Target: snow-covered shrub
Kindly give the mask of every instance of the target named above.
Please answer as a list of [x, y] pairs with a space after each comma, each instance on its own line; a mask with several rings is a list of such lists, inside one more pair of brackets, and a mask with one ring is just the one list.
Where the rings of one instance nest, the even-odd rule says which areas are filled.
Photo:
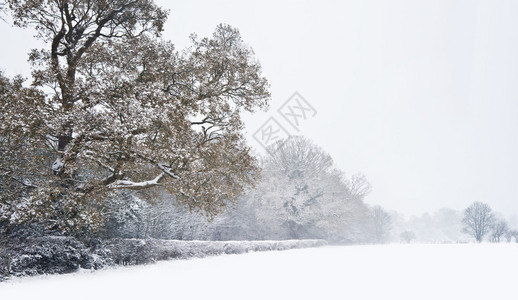
[[8, 226], [0, 226], [0, 280], [13, 275], [16, 276], [61, 273], [73, 272], [79, 268], [84, 268], [89, 269], [93, 268], [98, 269], [112, 262], [106, 259], [110, 256], [104, 253], [104, 246], [100, 240], [88, 239], [81, 240], [75, 237], [59, 235], [58, 231], [49, 229], [43, 224], [39, 224]]
[[107, 265], [133, 265], [150, 263], [163, 260], [176, 259], [186, 259], [196, 257], [202, 257], [226, 254], [239, 254], [260, 251], [285, 250], [299, 248], [323, 246], [327, 243], [322, 240], [254, 241], [187, 241], [148, 239], [149, 240], [133, 239], [92, 240], [84, 242], [72, 237], [58, 236], [50, 236], [15, 238], [6, 239], [4, 234], [4, 239], [0, 239], [0, 281], [14, 275], [18, 276], [44, 274], [59, 274], [73, 272], [80, 268], [89, 269], [100, 269]]
[[126, 265], [143, 264], [161, 260], [174, 259], [183, 259], [195, 257], [202, 257], [225, 254], [240, 254], [249, 252], [279, 250], [286, 250], [290, 249], [321, 246], [327, 243], [322, 240], [298, 240], [276, 241], [193, 241], [161, 240], [151, 239], [147, 240], [129, 239], [114, 239], [106, 242], [105, 247], [105, 251], [110, 257], [105, 258], [116, 264]]
[[8, 246], [2, 249], [4, 260], [4, 268], [6, 275], [12, 274], [17, 276], [22, 275], [51, 274], [54, 273], [66, 273], [75, 271], [79, 268], [94, 268], [94, 262], [87, 248], [81, 242], [74, 238], [61, 236], [45, 236], [43, 237], [35, 237], [23, 240], [10, 240]]

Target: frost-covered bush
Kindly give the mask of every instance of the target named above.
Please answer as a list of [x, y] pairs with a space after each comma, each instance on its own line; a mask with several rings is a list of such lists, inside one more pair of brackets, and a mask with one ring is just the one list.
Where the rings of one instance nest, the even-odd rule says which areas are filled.
[[76, 239], [71, 237], [57, 236], [45, 236], [26, 239], [10, 240], [8, 245], [2, 246], [2, 268], [5, 276], [12, 275], [29, 275], [61, 273], [66, 273], [75, 271], [79, 268], [91, 268], [98, 267], [90, 254], [89, 250], [80, 242]]
[[148, 263], [161, 260], [174, 259], [183, 259], [195, 257], [202, 257], [225, 254], [239, 254], [260, 251], [285, 250], [299, 248], [323, 246], [327, 243], [322, 240], [298, 240], [276, 241], [189, 241], [159, 240], [151, 239], [147, 240], [129, 239], [114, 239], [107, 242], [105, 246], [106, 252], [110, 255], [109, 259], [114, 263], [124, 265]]
[[136, 239], [91, 240], [84, 242], [72, 237], [58, 236], [49, 236], [17, 238], [7, 240], [3, 234], [0, 238], [0, 281], [14, 275], [15, 276], [46, 274], [59, 274], [73, 272], [80, 268], [89, 269], [98, 269], [110, 265], [133, 265], [150, 263], [163, 260], [176, 259], [186, 259], [196, 257], [202, 257], [226, 254], [239, 254], [260, 251], [285, 250], [299, 248], [323, 246], [327, 243], [322, 240], [254, 241], [187, 241], [150, 239], [146, 240]]
[[15, 276], [61, 273], [73, 272], [79, 268], [84, 268], [89, 269], [93, 268], [98, 269], [112, 261], [106, 260], [109, 256], [104, 253], [104, 249], [100, 240], [81, 240], [75, 237], [59, 235], [57, 231], [48, 229], [42, 224], [8, 226], [0, 226], [0, 279], [14, 275]]

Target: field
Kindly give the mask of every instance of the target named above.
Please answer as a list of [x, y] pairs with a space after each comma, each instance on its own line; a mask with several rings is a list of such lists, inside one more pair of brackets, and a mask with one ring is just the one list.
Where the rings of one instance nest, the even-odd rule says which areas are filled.
[[169, 261], [146, 266], [124, 267], [93, 272], [81, 271], [73, 274], [14, 279], [0, 284], [0, 299], [89, 299], [93, 300], [108, 299], [517, 299], [516, 281], [518, 269], [518, 243], [508, 244], [466, 244], [357, 246], [325, 247], [219, 256], [200, 259]]

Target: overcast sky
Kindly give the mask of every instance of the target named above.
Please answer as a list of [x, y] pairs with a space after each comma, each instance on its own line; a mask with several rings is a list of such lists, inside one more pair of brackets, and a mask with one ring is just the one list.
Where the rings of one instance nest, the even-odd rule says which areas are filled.
[[[245, 116], [249, 144], [262, 154], [261, 145], [251, 137], [271, 116], [289, 133], [305, 135], [332, 155], [338, 167], [348, 175], [359, 172], [365, 174], [374, 187], [366, 202], [409, 214], [435, 211], [441, 207], [463, 209], [475, 200], [485, 202], [506, 215], [518, 214], [518, 17], [518, 1], [418, 1], [414, 0], [372, 1], [361, 0], [353, 1], [157, 1], [172, 11], [164, 35], [181, 49], [188, 45], [188, 34], [195, 32], [200, 36], [209, 36], [217, 24], [226, 23], [239, 28], [244, 39], [254, 50], [271, 85], [272, 96], [271, 111]], [[0, 50], [0, 67], [10, 75], [18, 73], [29, 75], [26, 52], [37, 44], [29, 33], [0, 22], [3, 44]], [[296, 91], [316, 110], [316, 115], [303, 121], [296, 131], [277, 111]]]

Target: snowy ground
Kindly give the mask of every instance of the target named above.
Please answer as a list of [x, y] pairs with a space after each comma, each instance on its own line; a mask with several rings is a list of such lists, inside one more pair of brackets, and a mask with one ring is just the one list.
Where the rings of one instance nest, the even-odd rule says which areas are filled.
[[518, 244], [452, 244], [448, 245], [403, 245], [327, 247], [218, 256], [200, 259], [169, 261], [146, 266], [119, 268], [94, 272], [79, 272], [74, 274], [17, 279], [0, 284], [0, 299], [87, 299], [91, 300], [112, 299], [442, 299], [518, 299], [517, 283], [518, 261]]

